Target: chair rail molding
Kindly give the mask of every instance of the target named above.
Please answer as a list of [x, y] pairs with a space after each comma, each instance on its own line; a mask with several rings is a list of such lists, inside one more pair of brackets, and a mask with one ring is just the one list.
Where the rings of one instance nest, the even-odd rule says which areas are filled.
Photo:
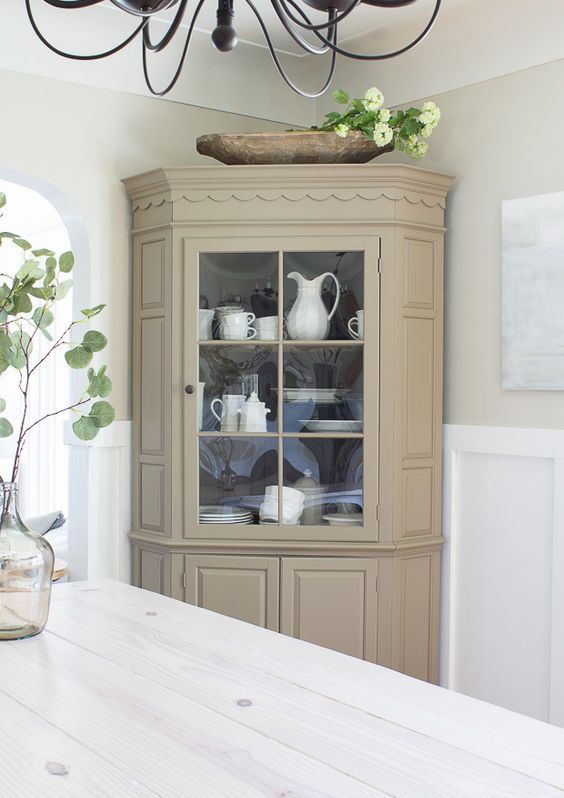
[[101, 430], [93, 441], [81, 441], [73, 434], [71, 421], [64, 423], [64, 441], [70, 448], [70, 471], [74, 476], [69, 502], [69, 558], [71, 579], [111, 578], [130, 583], [131, 573], [131, 560], [128, 534], [131, 529], [131, 444], [132, 424], [130, 420], [113, 421], [111, 426]]
[[444, 467], [443, 476], [443, 533], [445, 540], [442, 569], [440, 684], [564, 727], [564, 478], [564, 430], [446, 424], [443, 428]]

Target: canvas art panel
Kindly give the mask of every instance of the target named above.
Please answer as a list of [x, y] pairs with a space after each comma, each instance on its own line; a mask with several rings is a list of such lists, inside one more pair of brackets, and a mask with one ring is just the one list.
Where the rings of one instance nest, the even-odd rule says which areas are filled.
[[502, 202], [502, 387], [507, 390], [564, 390], [564, 191], [543, 195], [509, 200]]

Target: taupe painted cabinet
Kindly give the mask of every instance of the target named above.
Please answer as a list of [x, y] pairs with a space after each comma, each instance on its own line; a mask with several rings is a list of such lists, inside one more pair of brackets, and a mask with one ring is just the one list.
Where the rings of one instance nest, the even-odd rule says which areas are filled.
[[[437, 680], [439, 598], [440, 532], [443, 252], [445, 198], [452, 181], [449, 176], [402, 165], [205, 167], [160, 169], [125, 180], [133, 205], [134, 283], [134, 520], [132, 533], [134, 584], [433, 681]], [[312, 335], [305, 327], [334, 308], [336, 313]], [[253, 413], [241, 406], [255, 392], [261, 405]], [[305, 499], [303, 511], [292, 502], [297, 489]]]

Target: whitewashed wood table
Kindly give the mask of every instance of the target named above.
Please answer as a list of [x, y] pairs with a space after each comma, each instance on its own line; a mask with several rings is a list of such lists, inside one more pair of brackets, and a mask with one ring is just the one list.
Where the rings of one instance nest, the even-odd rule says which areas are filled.
[[61, 796], [120, 798], [439, 798], [564, 798], [564, 731], [379, 667], [270, 632], [148, 592], [112, 582], [55, 585], [50, 619], [45, 633], [32, 640], [0, 643], [0, 795], [4, 798], [57, 798]]

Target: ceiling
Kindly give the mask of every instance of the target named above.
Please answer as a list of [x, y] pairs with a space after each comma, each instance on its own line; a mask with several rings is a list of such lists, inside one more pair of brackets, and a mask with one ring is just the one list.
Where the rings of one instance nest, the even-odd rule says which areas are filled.
[[[339, 25], [341, 43], [355, 44], [352, 40], [360, 37], [364, 39], [379, 31], [390, 31], [397, 27], [400, 32], [398, 39], [398, 46], [402, 45], [410, 36], [422, 28], [432, 13], [436, 0], [418, 0], [413, 5], [396, 9], [386, 9], [373, 7], [363, 4]], [[253, 0], [262, 15], [277, 51], [303, 56], [304, 52], [287, 34], [268, 0]], [[240, 40], [253, 45], [264, 47], [265, 43], [261, 30], [252, 11], [244, 0], [235, 0], [235, 26]], [[207, 0], [198, 18], [197, 30], [208, 33], [216, 26], [217, 0]], [[326, 16], [314, 11], [302, 3], [302, 7], [313, 21], [326, 21]], [[154, 17], [160, 22], [170, 21], [174, 16], [174, 7], [168, 11]], [[107, 2], [101, 5], [109, 11], [123, 16], [124, 12], [111, 3]], [[469, 0], [443, 0], [443, 6], [458, 5], [469, 2]], [[185, 19], [184, 28], [188, 27], [192, 16], [188, 9]], [[408, 32], [405, 38], [400, 35], [408, 25]], [[58, 12], [53, 9], [52, 16], [54, 20]], [[132, 27], [136, 24], [132, 18]], [[316, 41], [308, 34], [311, 41]]]

